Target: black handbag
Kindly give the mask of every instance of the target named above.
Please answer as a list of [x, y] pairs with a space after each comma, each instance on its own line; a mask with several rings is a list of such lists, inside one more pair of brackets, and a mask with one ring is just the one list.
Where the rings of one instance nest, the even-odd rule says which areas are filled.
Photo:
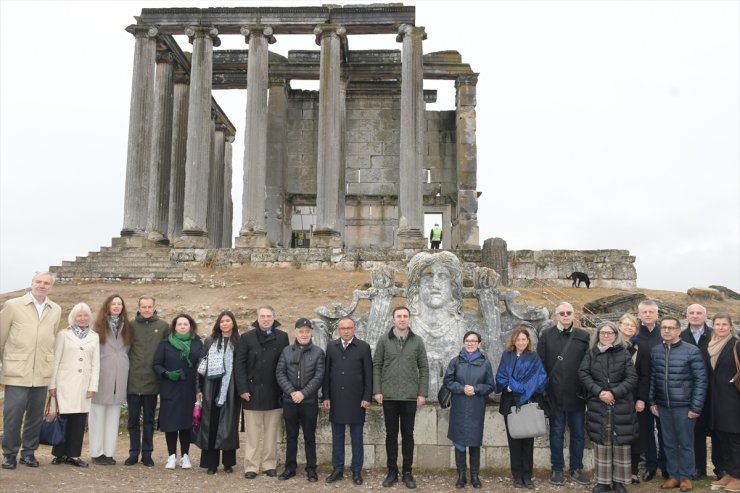
[[[65, 439], [66, 419], [61, 418], [59, 414], [58, 407], [57, 398], [49, 396], [45, 405], [44, 418], [42, 422], [39, 440], [40, 444], [55, 446], [64, 443]], [[55, 412], [51, 413], [51, 402], [53, 398], [55, 406]]]
[[448, 388], [443, 384], [439, 389], [437, 397], [441, 409], [446, 409], [450, 407], [451, 403], [452, 394]]

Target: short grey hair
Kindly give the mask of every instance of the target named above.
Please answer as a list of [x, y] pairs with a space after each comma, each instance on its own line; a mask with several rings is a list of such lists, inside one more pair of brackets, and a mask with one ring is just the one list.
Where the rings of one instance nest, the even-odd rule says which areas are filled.
[[623, 345], [623, 340], [620, 332], [617, 326], [614, 322], [610, 321], [603, 321], [597, 325], [597, 327], [591, 338], [591, 347], [595, 348], [599, 340], [599, 334], [602, 329], [607, 328], [613, 330], [616, 335], [614, 346]]
[[36, 279], [37, 277], [42, 276], [49, 276], [51, 279], [51, 285], [55, 284], [56, 280], [56, 274], [48, 271], [37, 271], [39, 272], [35, 272], [32, 278], [32, 284]]
[[274, 308], [270, 305], [264, 304], [266, 305], [262, 305], [257, 308], [256, 313], [259, 317], [259, 312], [262, 310], [268, 310], [272, 313], [273, 317], [275, 316], [275, 312]]
[[643, 307], [648, 306], [654, 306], [656, 309], [656, 311], [659, 311], [659, 307], [656, 301], [651, 299], [648, 299], [643, 301], [638, 304], [638, 313]]
[[90, 326], [93, 322], [93, 317], [92, 312], [89, 306], [86, 303], [82, 302], [77, 304], [72, 308], [68, 317], [68, 322], [70, 326], [75, 324], [75, 320], [77, 316], [80, 312], [84, 312], [88, 314]]
[[689, 308], [693, 306], [696, 306], [701, 307], [702, 311], [703, 310], [705, 317], [707, 314], [707, 308], [702, 305], [697, 303], [693, 303], [687, 307], [686, 311], [686, 315], [688, 316]]

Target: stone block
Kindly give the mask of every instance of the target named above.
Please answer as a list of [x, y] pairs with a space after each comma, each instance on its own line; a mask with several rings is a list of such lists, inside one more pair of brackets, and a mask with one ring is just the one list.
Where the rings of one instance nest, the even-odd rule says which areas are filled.
[[415, 425], [414, 440], [417, 445], [426, 444], [437, 444], [437, 414], [438, 406], [426, 406], [426, 405], [417, 409]]
[[[374, 168], [388, 168], [392, 169], [397, 172], [399, 165], [399, 156], [391, 156], [379, 155], [377, 156], [371, 156], [370, 159], [371, 166]], [[391, 182], [398, 182], [398, 177], [396, 172], [396, 178]]]
[[346, 155], [379, 155], [383, 154], [383, 148], [384, 144], [379, 142], [369, 143], [354, 143], [348, 142], [346, 148]]
[[[425, 464], [424, 468], [447, 468], [451, 467], [451, 445], [426, 445], [416, 444], [416, 452], [415, 461]], [[452, 463], [454, 465], [454, 458]]]

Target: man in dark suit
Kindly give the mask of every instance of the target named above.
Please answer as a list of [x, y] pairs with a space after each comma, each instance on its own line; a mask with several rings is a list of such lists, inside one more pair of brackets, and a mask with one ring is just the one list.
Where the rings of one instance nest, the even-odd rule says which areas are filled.
[[325, 376], [323, 390], [324, 401], [323, 406], [330, 411], [330, 419], [332, 431], [332, 459], [333, 471], [326, 479], [327, 484], [343, 479], [345, 455], [344, 448], [345, 438], [345, 425], [349, 425], [352, 451], [352, 459], [351, 466], [354, 484], [361, 485], [363, 481], [361, 473], [364, 460], [363, 445], [363, 433], [366, 409], [370, 406], [373, 372], [370, 346], [365, 342], [354, 337], [355, 331], [355, 322], [349, 318], [343, 318], [338, 322], [339, 339], [330, 342], [326, 349]]

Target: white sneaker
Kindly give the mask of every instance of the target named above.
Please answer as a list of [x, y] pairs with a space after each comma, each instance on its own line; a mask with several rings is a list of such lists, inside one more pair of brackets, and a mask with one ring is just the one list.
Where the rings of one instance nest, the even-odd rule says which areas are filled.
[[176, 456], [177, 455], [173, 454], [168, 457], [167, 462], [165, 466], [165, 469], [175, 469], [176, 465]]
[[183, 454], [181, 458], [180, 463], [182, 469], [191, 469], [192, 467], [188, 454]]

